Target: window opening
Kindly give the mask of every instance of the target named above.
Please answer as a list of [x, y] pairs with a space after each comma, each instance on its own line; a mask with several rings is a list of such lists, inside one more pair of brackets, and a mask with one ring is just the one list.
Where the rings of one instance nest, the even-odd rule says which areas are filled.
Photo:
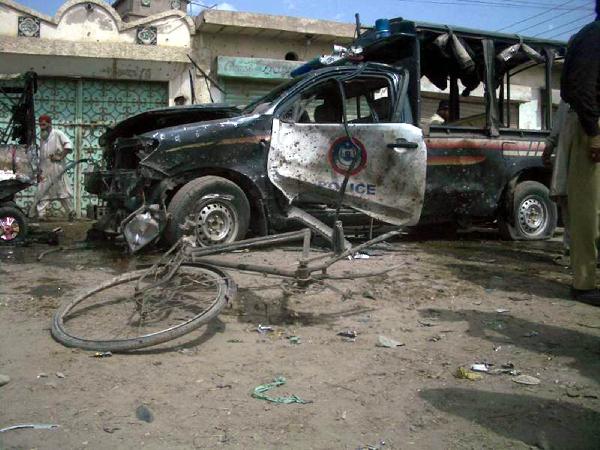
[[[348, 123], [379, 123], [392, 121], [393, 105], [389, 80], [384, 77], [371, 76], [373, 77], [360, 77], [344, 82], [346, 102], [346, 110]], [[282, 120], [299, 123], [342, 123], [343, 108], [339, 88], [335, 80], [329, 80], [306, 90], [296, 97], [281, 116]]]
[[291, 51], [285, 54], [285, 60], [292, 61], [298, 61], [298, 56], [295, 52]]

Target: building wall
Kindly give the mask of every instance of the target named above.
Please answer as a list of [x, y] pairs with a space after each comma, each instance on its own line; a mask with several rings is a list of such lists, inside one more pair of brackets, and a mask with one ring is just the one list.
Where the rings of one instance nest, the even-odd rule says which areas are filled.
[[[172, 9], [173, 0], [150, 0], [146, 2], [146, 5], [143, 4], [143, 0], [122, 0], [113, 3], [113, 7], [126, 22], [140, 18], [145, 17], [167, 11]], [[179, 10], [185, 13], [187, 9], [188, 2], [184, 0], [180, 0], [180, 6]]]
[[[201, 67], [205, 71], [214, 78], [219, 78], [217, 67], [217, 57], [222, 56], [278, 60], [285, 60], [285, 55], [291, 52], [297, 55], [299, 61], [306, 61], [323, 54], [332, 53], [332, 44], [312, 42], [303, 36], [296, 39], [284, 39], [274, 40], [270, 38], [254, 37], [240, 40], [240, 36], [224, 34], [198, 34], [195, 41], [196, 47], [192, 53], [192, 57]], [[196, 85], [198, 88], [196, 94], [200, 102], [211, 102], [201, 73], [198, 77]], [[211, 90], [214, 101], [224, 101], [224, 96], [218, 89], [212, 88]], [[272, 80], [267, 84], [272, 85]]]
[[[195, 32], [193, 21], [182, 12], [170, 10], [135, 22], [125, 23], [113, 8], [100, 0], [69, 0], [61, 6], [54, 17], [43, 15], [10, 0], [0, 0], [0, 72], [7, 73], [34, 70], [41, 76], [78, 77], [125, 80], [165, 81], [169, 83], [170, 103], [180, 91], [189, 91], [188, 72], [190, 65], [187, 56], [192, 46], [192, 36]], [[30, 17], [39, 23], [39, 37], [28, 37], [19, 35], [19, 17]], [[156, 42], [152, 45], [141, 45], [137, 34], [140, 29], [156, 30]]]
[[124, 23], [114, 9], [103, 2], [98, 0], [83, 1], [79, 0], [72, 0], [65, 3], [53, 18], [38, 13], [13, 2], [9, 0], [0, 0], [0, 36], [14, 37], [18, 36], [18, 17], [23, 16], [29, 16], [38, 19], [40, 23], [39, 38], [55, 41], [79, 42], [114, 43], [136, 44], [136, 31], [139, 26], [151, 26], [157, 28], [157, 40], [156, 45], [174, 47], [187, 48], [191, 47], [191, 35], [194, 31], [193, 24], [190, 18], [183, 13], [176, 11], [168, 11], [156, 16], [129, 23]]

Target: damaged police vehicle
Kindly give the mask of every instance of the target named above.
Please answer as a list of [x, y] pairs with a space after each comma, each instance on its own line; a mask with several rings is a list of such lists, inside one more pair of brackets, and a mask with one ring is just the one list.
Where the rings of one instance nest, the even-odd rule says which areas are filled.
[[[364, 217], [395, 225], [412, 225], [425, 222], [497, 223], [506, 236], [518, 239], [537, 239], [550, 236], [556, 225], [556, 208], [548, 196], [549, 171], [542, 166], [540, 156], [551, 124], [552, 108], [551, 89], [547, 89], [541, 130], [525, 130], [512, 128], [515, 114], [510, 82], [524, 70], [542, 68], [544, 86], [552, 86], [552, 64], [565, 53], [562, 43], [429, 25], [394, 18], [382, 27], [364, 32], [349, 50], [307, 63], [293, 79], [241, 109], [219, 104], [183, 106], [149, 111], [130, 118], [109, 129], [103, 138], [105, 169], [86, 174], [86, 191], [98, 195], [109, 209], [94, 228], [108, 234], [123, 234], [134, 252], [159, 237], [172, 244], [184, 234], [194, 234], [197, 244], [204, 246], [244, 239], [249, 230], [261, 236], [299, 222], [330, 238], [333, 233], [328, 226], [334, 218], [342, 219], [345, 225], [364, 223]], [[445, 123], [428, 121], [420, 83], [434, 83], [450, 112]], [[465, 107], [462, 100], [478, 89], [483, 92], [479, 110]]]

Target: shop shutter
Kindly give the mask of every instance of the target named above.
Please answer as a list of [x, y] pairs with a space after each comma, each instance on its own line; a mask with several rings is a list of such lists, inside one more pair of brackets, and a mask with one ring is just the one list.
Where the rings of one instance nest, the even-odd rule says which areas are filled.
[[223, 77], [221, 80], [221, 84], [226, 92], [225, 97], [225, 103], [238, 106], [246, 105], [266, 94], [281, 83], [277, 81], [272, 81], [232, 78]]

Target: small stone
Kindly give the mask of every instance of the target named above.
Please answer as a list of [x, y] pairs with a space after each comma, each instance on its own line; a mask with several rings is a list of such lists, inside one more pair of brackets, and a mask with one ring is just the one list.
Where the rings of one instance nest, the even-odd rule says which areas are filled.
[[363, 293], [363, 297], [369, 299], [375, 300], [376, 297], [375, 297], [374, 293], [370, 290], [365, 290]]
[[56, 372], [56, 377], [61, 379], [65, 378], [65, 377], [64, 373], [60, 372]]
[[0, 386], [3, 386], [9, 383], [10, 381], [10, 377], [6, 375], [0, 374]]
[[144, 405], [140, 405], [136, 410], [136, 417], [140, 420], [144, 421], [148, 423], [153, 422], [154, 418], [153, 414], [149, 408]]
[[46, 385], [44, 386], [50, 387], [48, 388], [56, 389], [57, 387], [56, 383], [52, 382], [48, 382], [44, 384]]
[[47, 378], [48, 376], [48, 374], [46, 373], [39, 373], [37, 376], [38, 379], [43, 378]]

